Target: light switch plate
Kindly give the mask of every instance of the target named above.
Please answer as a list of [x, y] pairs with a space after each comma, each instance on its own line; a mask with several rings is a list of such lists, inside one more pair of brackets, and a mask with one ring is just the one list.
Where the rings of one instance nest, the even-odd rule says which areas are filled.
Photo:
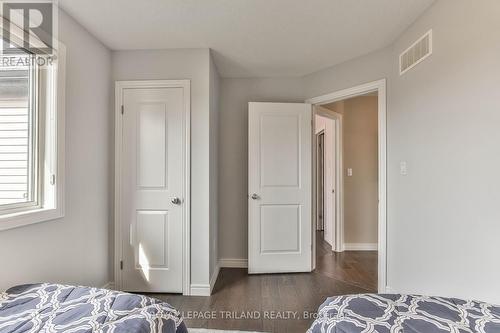
[[406, 161], [401, 161], [400, 164], [400, 174], [404, 176], [406, 176], [408, 174], [407, 163]]
[[353, 171], [352, 168], [348, 168], [347, 171], [347, 176], [350, 177], [353, 175]]

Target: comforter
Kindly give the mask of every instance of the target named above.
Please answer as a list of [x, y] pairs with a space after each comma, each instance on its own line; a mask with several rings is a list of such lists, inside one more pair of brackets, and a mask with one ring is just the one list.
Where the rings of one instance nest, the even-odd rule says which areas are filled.
[[328, 332], [333, 333], [375, 332], [386, 333], [398, 332], [405, 333], [443, 333], [447, 332], [460, 333], [472, 332], [483, 333], [500, 333], [500, 307], [485, 303], [449, 298], [394, 294], [364, 294], [362, 295], [351, 295], [328, 298], [320, 307], [317, 318], [307, 332], [312, 333]]
[[188, 333], [179, 312], [166, 303], [159, 300], [144, 296], [96, 288], [49, 284], [34, 284], [14, 287], [0, 294], [0, 333], [43, 332], [57, 332], [80, 333], [88, 332], [145, 333]]

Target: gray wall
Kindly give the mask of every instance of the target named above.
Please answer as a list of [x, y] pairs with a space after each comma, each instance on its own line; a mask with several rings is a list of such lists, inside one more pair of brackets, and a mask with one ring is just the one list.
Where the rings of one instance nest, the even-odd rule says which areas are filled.
[[220, 77], [219, 75], [211, 54], [210, 55], [209, 73], [210, 79], [209, 93], [210, 103], [210, 179], [209, 183], [210, 189], [210, 254], [209, 275], [212, 283], [216, 283], [212, 279], [214, 276], [218, 262], [218, 182], [219, 138], [219, 130], [220, 92]]
[[[500, 303], [499, 219], [500, 155], [499, 143], [500, 105], [500, 46], [498, 34], [500, 30], [500, 1], [439, 0], [392, 45], [378, 52], [296, 79], [221, 79], [218, 161], [219, 213], [219, 258], [247, 258], [247, 101], [294, 102], [382, 78], [388, 78], [388, 285], [396, 291], [469, 297]], [[210, 219], [217, 215], [209, 209], [211, 187], [210, 146], [212, 136], [208, 124], [216, 118], [210, 111], [209, 50], [130, 51], [113, 53], [113, 78], [110, 77], [111, 56], [109, 51], [64, 13], [60, 17], [60, 39], [67, 44], [66, 135], [66, 216], [59, 220], [0, 232], [0, 260], [4, 273], [0, 278], [0, 289], [23, 282], [48, 281], [101, 286], [109, 280], [108, 232], [111, 207], [110, 196], [113, 126], [110, 114], [110, 80], [139, 79], [192, 79], [192, 245], [192, 283], [207, 284], [210, 276]], [[434, 29], [434, 55], [402, 77], [397, 74], [398, 54], [430, 28]], [[408, 161], [408, 176], [399, 175], [399, 161]]]
[[59, 39], [67, 46], [66, 63], [66, 141], [65, 153], [66, 165], [65, 216], [57, 220], [0, 232], [0, 262], [2, 266], [0, 277], [0, 290], [17, 284], [39, 282], [53, 282], [101, 286], [110, 281], [108, 247], [109, 217], [110, 208], [109, 187], [112, 176], [110, 159], [113, 129], [110, 105], [111, 55], [110, 51], [65, 13], [61, 11], [59, 17]]
[[[377, 96], [363, 96], [350, 99], [343, 102], [343, 142], [344, 184], [344, 241], [348, 244], [361, 244], [365, 243], [376, 244], [378, 240], [378, 101]], [[353, 168], [353, 174], [350, 178], [346, 174], [346, 168]]]
[[[500, 211], [497, 207], [500, 200], [500, 178], [497, 173], [500, 168], [500, 130], [500, 94], [500, 45], [498, 32], [500, 28], [500, 1], [439, 0], [431, 7], [392, 45], [380, 51], [304, 77], [300, 80], [223, 80], [221, 97], [220, 192], [220, 258], [246, 258], [247, 213], [247, 134], [246, 101], [297, 101], [383, 78], [388, 78], [388, 117], [387, 122], [388, 150], [388, 286], [397, 291], [470, 297], [500, 303], [500, 262], [499, 258]], [[397, 71], [399, 53], [431, 28], [434, 32], [434, 54], [401, 78]], [[399, 161], [408, 161], [408, 176], [399, 175]]]
[[[500, 115], [500, 98], [498, 92], [500, 85], [500, 45], [498, 35], [500, 28], [500, 2], [490, 0], [478, 2], [441, 0], [437, 2], [388, 49], [306, 77], [305, 84], [308, 98], [330, 91], [386, 77], [388, 84], [388, 286], [397, 291], [470, 297], [500, 303], [500, 268], [499, 253], [500, 213], [498, 209], [500, 178], [495, 171], [500, 169], [499, 131]], [[434, 52], [432, 56], [402, 77], [397, 73], [398, 55], [417, 38], [427, 32], [432, 27], [434, 34]], [[399, 176], [399, 161], [408, 161], [409, 176]]]
[[177, 50], [116, 51], [112, 55], [112, 75], [114, 81], [121, 80], [183, 79], [191, 79], [191, 284], [208, 286], [210, 277], [209, 273], [210, 259], [209, 243], [210, 227], [210, 129], [210, 93], [209, 89], [210, 81], [210, 55], [208, 49], [179, 49]]
[[[434, 32], [434, 53], [429, 59], [404, 76], [394, 75], [390, 85], [391, 95], [389, 102], [389, 165], [388, 192], [389, 285], [397, 290], [472, 297], [500, 303], [500, 244], [499, 240], [500, 230], [500, 178], [498, 174], [500, 167], [500, 61], [500, 2], [495, 0], [473, 1], [459, 1], [443, 0], [438, 2], [395, 43], [393, 59], [413, 40], [432, 27]], [[401, 160], [408, 161], [409, 176], [398, 176], [398, 165]]]

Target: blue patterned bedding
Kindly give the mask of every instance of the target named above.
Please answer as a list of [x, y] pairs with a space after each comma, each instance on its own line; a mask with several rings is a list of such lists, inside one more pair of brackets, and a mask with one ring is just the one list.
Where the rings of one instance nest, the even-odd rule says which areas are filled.
[[356, 333], [360, 332], [367, 333], [371, 332], [388, 333], [396, 332], [407, 333], [443, 333], [447, 332], [462, 333], [470, 332], [487, 333], [500, 333], [500, 307], [485, 303], [448, 298], [393, 294], [365, 294], [361, 295], [351, 295], [328, 298], [320, 307], [318, 317], [307, 332], [312, 333]]
[[8, 290], [4, 293], [0, 293], [0, 333], [43, 332], [59, 332], [82, 333], [86, 332], [147, 333], [188, 333], [179, 312], [166, 303], [155, 299], [140, 295], [130, 294], [102, 289], [49, 284], [35, 284], [15, 287]]

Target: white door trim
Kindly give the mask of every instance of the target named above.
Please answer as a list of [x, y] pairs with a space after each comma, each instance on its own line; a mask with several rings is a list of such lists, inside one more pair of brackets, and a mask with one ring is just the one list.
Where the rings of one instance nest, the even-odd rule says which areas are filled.
[[146, 81], [115, 81], [115, 88], [115, 180], [114, 201], [115, 205], [114, 210], [114, 229], [115, 245], [114, 266], [115, 286], [117, 290], [121, 290], [122, 286], [122, 271], [120, 265], [122, 258], [122, 240], [121, 229], [119, 225], [121, 218], [121, 205], [120, 200], [121, 182], [120, 178], [121, 170], [120, 159], [121, 161], [122, 116], [121, 118], [123, 94], [124, 89], [145, 88], [183, 88], [184, 92], [184, 141], [185, 146], [184, 151], [184, 184], [183, 227], [183, 295], [190, 295], [190, 221], [190, 137], [190, 80], [148, 80]]
[[[379, 186], [378, 232], [378, 292], [386, 292], [387, 288], [387, 193], [387, 140], [386, 117], [387, 113], [386, 94], [386, 79], [379, 80], [367, 83], [309, 99], [305, 102], [315, 105], [319, 105], [326, 104], [373, 92], [378, 92], [378, 121], [379, 169], [378, 180]], [[312, 236], [315, 237], [315, 232]]]
[[[314, 107], [312, 111], [313, 127], [314, 135], [313, 140], [314, 152], [312, 152], [314, 162], [317, 162], [319, 154], [318, 155], [319, 147], [318, 139], [322, 134], [323, 136], [323, 189], [322, 193], [323, 199], [323, 231], [325, 231], [325, 211], [326, 209], [324, 205], [325, 204], [324, 200], [325, 176], [324, 178], [325, 173], [324, 169], [326, 164], [324, 158], [324, 143], [326, 135], [325, 132], [326, 132], [325, 128], [316, 133], [315, 114]], [[318, 230], [318, 223], [319, 219], [318, 208], [318, 193], [320, 192], [318, 189], [318, 164], [313, 162], [313, 177], [314, 181], [312, 185], [313, 190], [315, 199], [314, 198], [313, 202], [315, 206], [312, 210], [313, 214], [313, 219], [315, 222], [316, 227], [315, 232]], [[313, 268], [315, 265], [313, 262]]]
[[[335, 173], [334, 177], [335, 185], [335, 206], [334, 235], [332, 251], [339, 252], [344, 251], [344, 213], [343, 209], [344, 195], [344, 176], [342, 171], [343, 169], [343, 115], [333, 111], [325, 112], [313, 106], [313, 119], [315, 119], [315, 115], [323, 116], [335, 120]], [[313, 164], [316, 164], [316, 158], [313, 159]], [[312, 214], [317, 215], [317, 211]]]

